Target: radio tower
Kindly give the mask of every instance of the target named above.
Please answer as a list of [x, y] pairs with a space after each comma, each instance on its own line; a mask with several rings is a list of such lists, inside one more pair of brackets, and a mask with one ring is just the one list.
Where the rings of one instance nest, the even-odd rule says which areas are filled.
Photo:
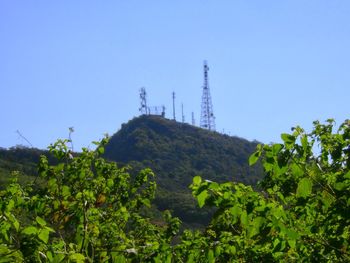
[[147, 106], [146, 91], [144, 87], [143, 86], [140, 90], [140, 106], [139, 110], [142, 115], [146, 115], [149, 114], [149, 111]]
[[201, 108], [200, 127], [206, 129], [215, 131], [215, 115], [214, 117], [212, 102], [209, 87], [208, 74], [209, 68], [206, 61], [204, 61], [204, 80], [202, 98]]
[[172, 93], [173, 107], [173, 120], [176, 120], [175, 107], [175, 92]]

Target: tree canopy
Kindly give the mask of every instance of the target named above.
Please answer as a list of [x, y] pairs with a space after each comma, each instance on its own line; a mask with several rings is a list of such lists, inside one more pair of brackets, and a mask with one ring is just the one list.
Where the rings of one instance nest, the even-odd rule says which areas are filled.
[[251, 166], [260, 159], [266, 173], [257, 190], [240, 182], [228, 182], [220, 183], [194, 176], [190, 188], [200, 207], [213, 207], [216, 211], [209, 223], [203, 231], [186, 230], [179, 234], [180, 221], [165, 210], [162, 220], [155, 220], [146, 214], [154, 196], [156, 185], [153, 172], [149, 169], [142, 170], [133, 178], [125, 168], [118, 168], [115, 163], [100, 158], [108, 139], [102, 140], [94, 151], [86, 149], [78, 156], [73, 156], [64, 141], [60, 140], [50, 146], [50, 152], [59, 160], [52, 165], [44, 155], [39, 161], [39, 176], [45, 179], [46, 185], [40, 189], [34, 189], [33, 185], [18, 185], [15, 172], [13, 181], [0, 191], [0, 262], [214, 262], [348, 262], [350, 258], [349, 244], [350, 238], [350, 142], [350, 121], [346, 121], [335, 131], [333, 119], [323, 124], [315, 121], [313, 131], [307, 133], [300, 127], [293, 128], [292, 133], [280, 135], [284, 143], [259, 145], [249, 159]]

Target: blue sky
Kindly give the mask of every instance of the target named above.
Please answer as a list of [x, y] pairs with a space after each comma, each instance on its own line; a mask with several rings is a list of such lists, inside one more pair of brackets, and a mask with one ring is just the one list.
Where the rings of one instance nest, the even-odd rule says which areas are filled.
[[69, 127], [74, 127], [73, 139], [76, 150], [91, 145], [91, 141], [101, 139], [104, 133], [114, 134], [126, 122], [139, 114], [139, 88], [146, 87], [149, 105], [166, 105], [166, 116], [172, 118], [171, 92], [176, 91], [177, 119], [181, 119], [180, 108], [183, 102], [186, 121], [190, 121], [193, 110], [198, 125], [203, 81], [203, 60], [207, 60], [210, 68], [209, 79], [217, 130], [251, 140], [255, 139], [265, 143], [280, 141], [281, 132], [289, 132], [292, 126], [300, 125], [310, 131], [314, 120], [322, 121], [334, 117], [339, 124], [349, 117], [350, 79], [350, 2], [345, 0], [235, 1], [184, 0], [176, 1], [120, 1], [34, 1], [2, 0], [0, 4], [0, 124], [0, 147], [10, 147], [19, 144], [28, 145], [15, 131], [19, 130], [35, 147], [45, 148], [59, 138], [67, 138]]

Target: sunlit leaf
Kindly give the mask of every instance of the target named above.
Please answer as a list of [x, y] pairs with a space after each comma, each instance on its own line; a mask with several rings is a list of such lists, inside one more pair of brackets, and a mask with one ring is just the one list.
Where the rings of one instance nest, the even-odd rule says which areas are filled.
[[203, 190], [197, 197], [198, 204], [200, 208], [204, 206], [205, 202], [206, 198], [207, 200], [208, 194], [207, 190]]
[[26, 228], [22, 230], [22, 233], [26, 235], [33, 235], [37, 234], [38, 230], [36, 227], [32, 226], [30, 226], [26, 227]]
[[304, 177], [306, 178], [303, 178], [299, 181], [296, 193], [297, 198], [298, 197], [303, 197], [303, 198], [307, 197], [311, 194], [312, 190], [312, 183], [311, 179]]

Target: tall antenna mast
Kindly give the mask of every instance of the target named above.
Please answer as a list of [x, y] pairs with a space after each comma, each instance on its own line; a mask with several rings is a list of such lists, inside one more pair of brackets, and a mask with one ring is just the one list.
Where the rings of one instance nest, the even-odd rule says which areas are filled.
[[182, 106], [182, 123], [186, 122], [185, 121], [185, 118], [183, 110], [183, 103], [181, 104]]
[[176, 120], [175, 107], [175, 92], [172, 92], [173, 107], [173, 120]]
[[214, 117], [212, 102], [209, 87], [208, 74], [209, 68], [206, 61], [204, 61], [204, 80], [202, 97], [201, 110], [200, 127], [206, 129], [215, 131], [215, 115]]
[[148, 110], [146, 96], [146, 91], [144, 87], [143, 86], [140, 90], [140, 106], [139, 110], [142, 115], [146, 114], [146, 115], [148, 114]]
[[194, 112], [192, 112], [192, 125], [195, 126], [195, 123]]

